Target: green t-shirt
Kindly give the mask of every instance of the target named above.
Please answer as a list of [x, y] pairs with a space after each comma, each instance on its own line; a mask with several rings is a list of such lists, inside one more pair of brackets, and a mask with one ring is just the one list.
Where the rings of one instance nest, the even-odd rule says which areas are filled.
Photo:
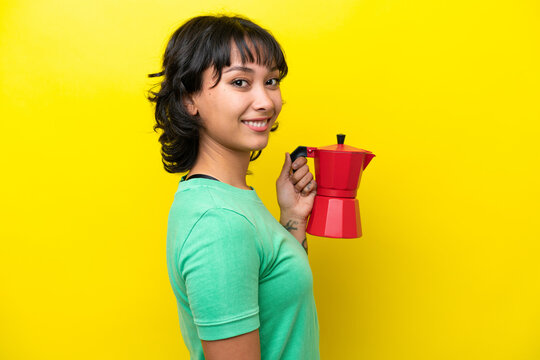
[[259, 329], [262, 360], [319, 360], [319, 326], [313, 291], [313, 279], [306, 252], [298, 240], [283, 227], [266, 208], [253, 188], [246, 190], [215, 180], [203, 178], [194, 178], [187, 181], [180, 181], [169, 213], [167, 239], [167, 264], [170, 282], [177, 301], [181, 333], [193, 360], [205, 359], [200, 340], [215, 340], [233, 337]]

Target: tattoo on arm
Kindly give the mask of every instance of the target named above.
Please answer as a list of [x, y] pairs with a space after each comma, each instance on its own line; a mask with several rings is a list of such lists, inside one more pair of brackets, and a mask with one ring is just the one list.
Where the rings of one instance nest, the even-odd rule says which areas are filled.
[[[297, 222], [299, 221], [289, 220], [286, 225], [283, 225], [286, 230], [290, 232], [291, 230], [295, 230], [299, 229], [295, 226], [299, 223]], [[305, 250], [307, 255], [308, 251], [307, 237], [305, 237], [302, 243], [302, 246]]]
[[289, 220], [285, 226], [284, 224], [284, 226], [287, 231], [296, 230], [297, 230], [297, 227], [293, 226], [299, 223], [297, 221]]

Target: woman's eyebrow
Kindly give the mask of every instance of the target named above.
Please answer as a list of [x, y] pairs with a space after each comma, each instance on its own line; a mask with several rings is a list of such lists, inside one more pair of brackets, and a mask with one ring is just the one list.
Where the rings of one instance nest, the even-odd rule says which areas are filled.
[[[245, 72], [254, 73], [255, 71], [251, 68], [243, 66], [234, 66], [223, 72], [223, 73], [227, 73], [232, 71], [237, 70]], [[269, 70], [269, 72], [271, 72], [277, 70], [278, 70], [278, 68], [277, 66]]]

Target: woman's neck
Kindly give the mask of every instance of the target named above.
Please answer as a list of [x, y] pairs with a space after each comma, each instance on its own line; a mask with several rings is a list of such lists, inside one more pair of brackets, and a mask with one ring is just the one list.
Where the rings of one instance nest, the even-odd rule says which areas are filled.
[[201, 142], [196, 162], [189, 172], [191, 174], [206, 174], [214, 177], [223, 182], [241, 189], [247, 190], [251, 190], [246, 181], [246, 175], [250, 160], [250, 153], [231, 150], [215, 143], [205, 143]]

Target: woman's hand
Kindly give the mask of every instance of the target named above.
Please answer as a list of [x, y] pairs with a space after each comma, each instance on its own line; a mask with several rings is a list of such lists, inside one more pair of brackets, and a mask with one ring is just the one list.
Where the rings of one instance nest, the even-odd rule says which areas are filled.
[[[309, 170], [306, 157], [299, 157], [292, 163], [289, 153], [286, 153], [285, 163], [279, 176], [276, 182], [277, 196], [282, 215], [300, 222], [306, 222], [313, 206], [317, 186], [312, 174]], [[292, 173], [291, 165], [296, 171]]]

